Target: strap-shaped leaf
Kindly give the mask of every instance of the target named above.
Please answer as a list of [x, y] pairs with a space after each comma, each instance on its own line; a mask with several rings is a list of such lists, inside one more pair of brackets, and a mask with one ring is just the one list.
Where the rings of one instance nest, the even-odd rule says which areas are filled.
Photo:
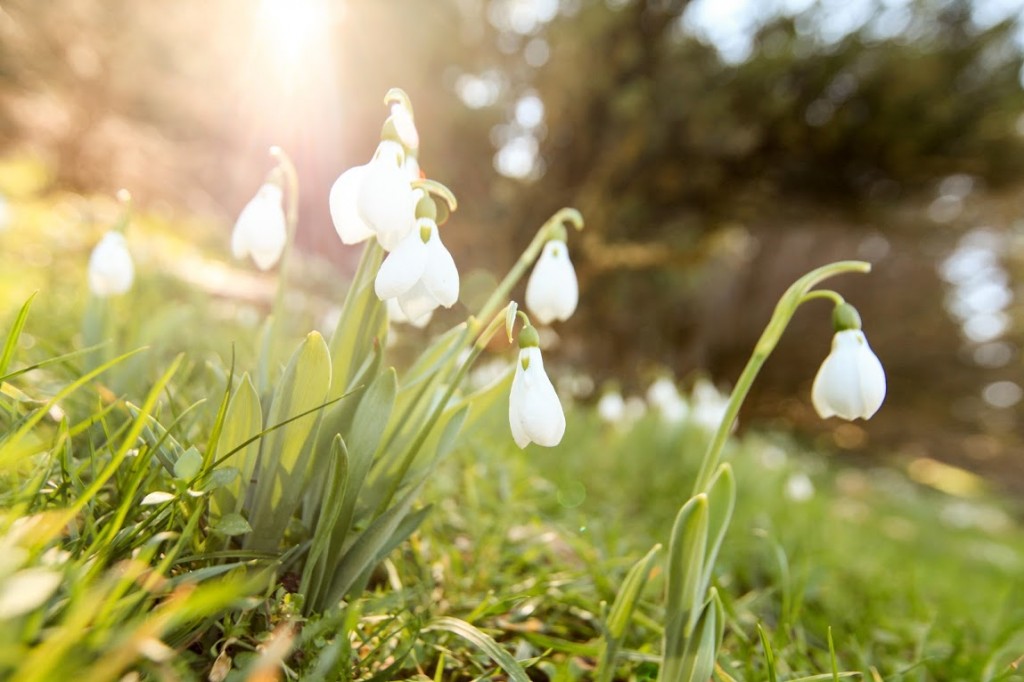
[[439, 617], [431, 622], [426, 629], [447, 631], [460, 637], [475, 646], [487, 655], [495, 663], [505, 671], [511, 682], [530, 682], [530, 679], [522, 666], [490, 636], [467, 622], [451, 617]]
[[356, 273], [347, 293], [338, 322], [330, 341], [330, 355], [335, 371], [334, 383], [331, 392], [331, 399], [340, 396], [354, 387], [352, 380], [371, 353], [374, 345], [382, 345], [387, 327], [386, 307], [377, 297], [374, 290], [374, 280], [383, 258], [383, 250], [375, 241], [371, 241], [365, 248]]
[[633, 612], [648, 579], [655, 560], [662, 547], [657, 543], [645, 556], [632, 566], [616, 596], [606, 621], [602, 649], [597, 678], [598, 682], [610, 681], [614, 675], [615, 659]]
[[[246, 548], [262, 551], [276, 551], [287, 527], [302, 498], [307, 478], [307, 466], [319, 413], [315, 412], [291, 422], [263, 438], [256, 470], [257, 481], [253, 504], [249, 519], [254, 531], [246, 539]], [[293, 355], [269, 408], [268, 423], [275, 424], [324, 404], [331, 382], [331, 364], [328, 348], [320, 334], [314, 331], [309, 334]]]
[[36, 294], [34, 292], [25, 302], [20, 309], [8, 334], [0, 358], [0, 376], [5, 375], [15, 354], [20, 336], [27, 320], [31, 304]]
[[[223, 422], [218, 442], [218, 451], [230, 452], [240, 446], [263, 429], [262, 410], [258, 394], [247, 372], [242, 377], [229, 403]], [[259, 441], [253, 441], [238, 450], [225, 465], [234, 466], [239, 470], [239, 476], [230, 483], [216, 490], [211, 502], [212, 512], [217, 516], [231, 512], [240, 512], [253, 477], [260, 447]]]
[[726, 462], [719, 467], [708, 487], [709, 513], [709, 535], [710, 543], [705, 560], [701, 585], [699, 589], [699, 594], [704, 594], [707, 590], [713, 577], [714, 565], [730, 523], [735, 505], [736, 493], [736, 484], [731, 465]]
[[661, 680], [679, 680], [680, 666], [695, 626], [701, 598], [699, 591], [702, 579], [708, 532], [708, 499], [704, 492], [689, 499], [679, 511], [673, 527], [669, 549], [667, 578], [666, 621], [663, 645], [663, 674], [669, 674]]

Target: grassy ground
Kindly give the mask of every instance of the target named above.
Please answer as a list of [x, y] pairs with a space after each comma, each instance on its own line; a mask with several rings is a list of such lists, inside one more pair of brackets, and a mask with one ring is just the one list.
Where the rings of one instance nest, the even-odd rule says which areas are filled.
[[[485, 412], [429, 480], [418, 499], [432, 509], [421, 527], [373, 572], [366, 592], [341, 611], [306, 617], [287, 569], [269, 587], [257, 556], [231, 550], [224, 533], [208, 527], [205, 508], [174, 461], [194, 446], [201, 452], [210, 441], [231, 355], [243, 366], [254, 356], [265, 278], [227, 294], [208, 255], [225, 247], [205, 229], [141, 215], [128, 236], [140, 257], [138, 286], [116, 305], [119, 350], [150, 347], [69, 392], [90, 367], [84, 355], [61, 356], [83, 346], [84, 264], [113, 207], [101, 201], [39, 196], [28, 179], [9, 170], [2, 172], [19, 222], [0, 237], [0, 291], [7, 331], [31, 290], [40, 290], [3, 381], [0, 497], [4, 551], [0, 562], [0, 677], [11, 679], [291, 679], [463, 680], [506, 679], [493, 652], [473, 637], [486, 632], [539, 680], [591, 680], [600, 653], [602, 618], [630, 567], [657, 543], [667, 544], [673, 519], [690, 492], [708, 434], [693, 422], [668, 423], [652, 411], [627, 427], [604, 424], [586, 404], [569, 407], [567, 436], [558, 448], [518, 450], [509, 436], [504, 400]], [[957, 485], [957, 471], [929, 470], [929, 462], [876, 469], [807, 449], [790, 435], [746, 430], [726, 451], [739, 484], [736, 514], [714, 576], [728, 614], [718, 680], [830, 679], [847, 674], [866, 680], [1023, 680], [1016, 667], [1024, 655], [1024, 543], [1019, 510], [978, 486]], [[627, 632], [616, 679], [655, 679], [661, 644], [663, 570], [657, 563]], [[327, 308], [316, 295], [296, 299], [293, 332], [318, 325]], [[341, 298], [314, 265], [307, 290]], [[134, 443], [155, 454], [154, 464], [145, 463]], [[48, 399], [67, 390], [55, 409]], [[167, 503], [153, 493], [176, 495]]]

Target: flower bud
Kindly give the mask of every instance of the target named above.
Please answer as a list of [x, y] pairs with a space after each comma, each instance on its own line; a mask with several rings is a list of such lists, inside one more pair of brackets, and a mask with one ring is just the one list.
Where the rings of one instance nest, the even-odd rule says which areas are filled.
[[886, 380], [884, 370], [879, 360], [870, 347], [862, 331], [858, 329], [845, 329], [834, 334], [831, 352], [821, 366], [815, 378], [812, 391], [812, 401], [817, 412], [824, 419], [835, 415], [850, 421], [859, 418], [868, 419], [880, 408], [886, 394]]
[[579, 293], [577, 278], [564, 240], [552, 239], [546, 243], [527, 284], [525, 299], [527, 307], [541, 324], [548, 324], [555, 320], [565, 321], [573, 314], [578, 304]]
[[279, 260], [287, 242], [287, 226], [283, 206], [283, 192], [279, 184], [265, 183], [259, 189], [256, 194], [241, 211], [235, 225], [232, 236], [232, 251], [235, 258], [251, 257], [259, 269], [266, 270], [272, 268]]
[[134, 279], [134, 266], [123, 234], [115, 231], [107, 232], [91, 253], [88, 269], [88, 278], [90, 289], [94, 295], [101, 297], [122, 294], [130, 289]]

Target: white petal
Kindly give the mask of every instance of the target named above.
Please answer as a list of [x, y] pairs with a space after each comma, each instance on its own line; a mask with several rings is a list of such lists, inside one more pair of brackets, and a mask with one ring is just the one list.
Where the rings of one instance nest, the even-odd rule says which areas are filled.
[[358, 193], [357, 205], [359, 213], [367, 225], [374, 230], [381, 245], [390, 252], [415, 228], [415, 206], [416, 196], [402, 166], [403, 157], [396, 156], [391, 147], [384, 146], [398, 144], [386, 141], [381, 143], [376, 156], [367, 166]]
[[[432, 233], [426, 246], [428, 252], [426, 268], [423, 275], [423, 281], [426, 287], [440, 305], [449, 308], [458, 300], [460, 283], [458, 270], [450, 253], [444, 246], [440, 239], [437, 228], [433, 225], [433, 221], [428, 221], [432, 226]], [[427, 219], [421, 219], [421, 223]]]
[[236, 258], [251, 255], [259, 268], [265, 270], [274, 266], [280, 258], [287, 240], [286, 220], [282, 204], [283, 194], [279, 186], [268, 183], [263, 185], [242, 210], [236, 222], [232, 238], [232, 251]]
[[60, 586], [63, 578], [61, 573], [44, 568], [35, 567], [21, 570], [5, 577], [0, 587], [0, 619], [8, 619], [25, 614], [37, 608], [46, 602]]
[[400, 307], [411, 323], [425, 325], [424, 317], [429, 321], [429, 315], [440, 305], [420, 280], [411, 290], [397, 298]]
[[[539, 445], [549, 447], [557, 445], [563, 437], [566, 425], [564, 413], [554, 387], [544, 371], [543, 362], [539, 348], [531, 347], [520, 350], [520, 368], [524, 357], [528, 358], [528, 365], [518, 377], [520, 386], [515, 412], [524, 435]], [[510, 421], [512, 417], [512, 403], [510, 398]]]
[[422, 277], [427, 264], [428, 250], [418, 233], [412, 233], [404, 240], [385, 258], [375, 279], [375, 291], [379, 299], [384, 300], [401, 296], [411, 290]]
[[421, 169], [416, 157], [410, 155], [406, 159], [403, 165], [403, 169], [410, 182], [421, 179]]
[[578, 303], [578, 281], [564, 242], [556, 240], [547, 241], [527, 285], [525, 300], [527, 306], [540, 323], [548, 324], [554, 320], [567, 320], [574, 312]]
[[329, 196], [329, 206], [333, 224], [339, 236], [344, 244], [355, 244], [363, 241], [374, 235], [373, 231], [363, 220], [359, 213], [357, 204], [358, 194], [365, 172], [366, 166], [357, 166], [346, 171], [339, 176], [332, 186]]
[[397, 298], [391, 298], [386, 301], [387, 310], [390, 321], [394, 323], [407, 323], [419, 328], [425, 327], [429, 322], [432, 316], [432, 311], [424, 316], [416, 320], [410, 320], [401, 307]]
[[523, 373], [522, 362], [523, 351], [517, 360], [516, 368], [510, 392], [509, 405], [509, 416], [510, 428], [516, 445], [522, 449], [532, 441], [525, 430], [522, 417], [525, 394], [525, 385], [522, 377]]
[[812, 390], [812, 401], [819, 415], [823, 418], [838, 416], [844, 419], [870, 418], [880, 407], [885, 395], [885, 376], [881, 364], [870, 348], [862, 332], [858, 330], [847, 330], [836, 333], [833, 340], [832, 350], [817, 373]]
[[124, 293], [130, 289], [134, 279], [134, 267], [123, 234], [111, 231], [107, 233], [95, 247], [89, 259], [88, 278], [91, 291], [97, 296], [103, 297]]

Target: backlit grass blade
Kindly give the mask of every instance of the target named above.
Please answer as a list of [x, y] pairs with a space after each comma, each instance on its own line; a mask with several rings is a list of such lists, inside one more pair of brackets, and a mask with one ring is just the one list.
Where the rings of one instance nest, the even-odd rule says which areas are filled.
[[438, 617], [431, 622], [424, 630], [442, 630], [458, 636], [476, 647], [484, 653], [507, 674], [510, 682], [531, 682], [525, 670], [516, 660], [491, 637], [471, 624], [456, 618], [448, 617]]
[[35, 292], [27, 299], [20, 309], [7, 336], [0, 358], [0, 376], [4, 376], [15, 354], [21, 333], [26, 323], [32, 302], [37, 292]]

